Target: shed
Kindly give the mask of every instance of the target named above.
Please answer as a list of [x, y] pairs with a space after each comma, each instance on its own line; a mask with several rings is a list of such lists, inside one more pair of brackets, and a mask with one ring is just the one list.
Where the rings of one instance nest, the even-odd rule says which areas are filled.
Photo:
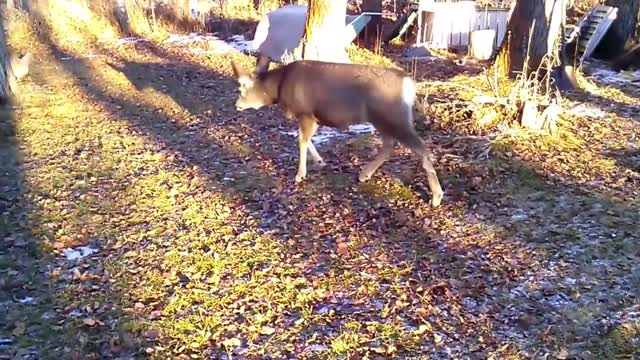
[[494, 48], [500, 44], [505, 37], [508, 19], [509, 10], [508, 6], [482, 5], [478, 2], [474, 1], [440, 0], [419, 0], [418, 5], [418, 32], [415, 45], [433, 48], [455, 48], [464, 49], [469, 46], [471, 32], [478, 30], [496, 30], [496, 40], [494, 44]]

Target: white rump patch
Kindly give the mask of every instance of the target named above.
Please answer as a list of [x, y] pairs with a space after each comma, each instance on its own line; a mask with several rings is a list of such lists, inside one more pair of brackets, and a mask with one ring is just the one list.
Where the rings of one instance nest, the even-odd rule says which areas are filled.
[[405, 103], [409, 108], [413, 108], [415, 101], [416, 86], [414, 81], [409, 77], [404, 77], [402, 81], [402, 94], [401, 92], [402, 102]]

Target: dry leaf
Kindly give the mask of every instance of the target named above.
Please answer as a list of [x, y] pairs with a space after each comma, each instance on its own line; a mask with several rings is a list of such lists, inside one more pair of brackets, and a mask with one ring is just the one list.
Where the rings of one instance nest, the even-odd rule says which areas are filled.
[[560, 351], [556, 356], [556, 358], [560, 360], [567, 359], [569, 357], [569, 353], [566, 348], [565, 350], [564, 348], [560, 350]]
[[151, 330], [147, 330], [144, 334], [145, 337], [151, 339], [156, 339], [159, 335], [159, 331], [155, 329], [149, 329]]
[[274, 328], [267, 326], [263, 326], [261, 329], [260, 333], [263, 335], [269, 335], [273, 334], [276, 330]]
[[233, 337], [235, 338], [230, 338], [223, 341], [223, 345], [228, 348], [232, 347], [236, 347], [241, 345], [241, 341], [240, 339]]
[[346, 243], [340, 242], [337, 245], [337, 251], [340, 255], [344, 256], [348, 255], [348, 246]]
[[23, 322], [17, 322], [13, 324], [15, 327], [12, 333], [16, 336], [19, 336], [25, 333], [26, 329], [26, 324]]

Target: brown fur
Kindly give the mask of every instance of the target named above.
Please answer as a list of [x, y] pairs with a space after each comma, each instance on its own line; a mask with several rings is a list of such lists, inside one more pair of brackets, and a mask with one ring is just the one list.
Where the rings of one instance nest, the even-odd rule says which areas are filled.
[[442, 196], [442, 191], [431, 161], [432, 155], [414, 129], [412, 106], [415, 94], [413, 81], [401, 70], [391, 68], [367, 65], [334, 63], [304, 60], [294, 62], [270, 71], [250, 74], [232, 64], [234, 72], [240, 85], [240, 96], [235, 106], [239, 110], [277, 104], [284, 113], [299, 120], [299, 135], [300, 158], [296, 182], [302, 181], [306, 174], [306, 161], [307, 149], [317, 164], [325, 164], [310, 139], [320, 125], [345, 130], [354, 125], [369, 122], [380, 132], [383, 139], [383, 147], [375, 158], [364, 167], [359, 177], [359, 181], [366, 181], [392, 155], [395, 144], [399, 142], [411, 149], [422, 160], [422, 164], [427, 173], [430, 187], [433, 194], [432, 205], [439, 206]]

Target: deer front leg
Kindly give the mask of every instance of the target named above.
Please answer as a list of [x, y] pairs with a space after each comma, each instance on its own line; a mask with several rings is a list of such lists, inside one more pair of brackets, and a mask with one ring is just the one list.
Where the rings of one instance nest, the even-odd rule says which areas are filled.
[[429, 186], [433, 196], [432, 201], [432, 207], [439, 207], [441, 203], [443, 196], [443, 191], [439, 182], [437, 174], [434, 167], [431, 159], [433, 155], [432, 155], [430, 151], [426, 151], [422, 158], [423, 166], [427, 173], [428, 180]]
[[359, 175], [359, 181], [362, 182], [366, 181], [371, 178], [371, 177], [380, 166], [390, 158], [394, 151], [394, 148], [396, 144], [396, 140], [388, 136], [382, 136], [383, 143], [378, 153], [373, 160], [364, 166]]
[[312, 156], [316, 161], [319, 155], [310, 140], [317, 129], [318, 126], [312, 117], [301, 117], [299, 124], [299, 162], [298, 171], [295, 178], [295, 182], [300, 182], [306, 177], [306, 173], [307, 151], [312, 152]]

